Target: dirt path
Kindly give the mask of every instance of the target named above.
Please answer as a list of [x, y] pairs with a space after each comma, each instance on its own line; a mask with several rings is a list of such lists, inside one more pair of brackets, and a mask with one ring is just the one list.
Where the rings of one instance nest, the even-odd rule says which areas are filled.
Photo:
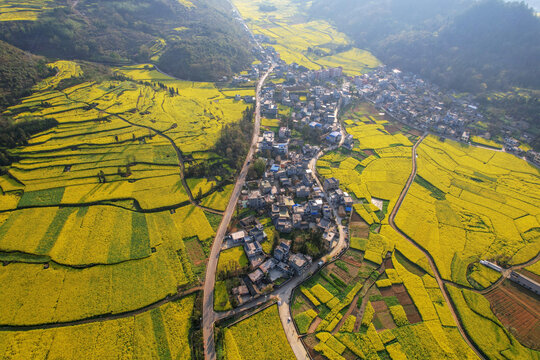
[[317, 316], [312, 323], [309, 328], [307, 332], [309, 334], [310, 334], [314, 333], [316, 329], [322, 321], [322, 318], [321, 318]]
[[[361, 322], [363, 315], [368, 299], [367, 295], [370, 291], [376, 281], [370, 277], [365, 283], [362, 289], [356, 294], [347, 311], [332, 332], [333, 335], [335, 335], [343, 325], [346, 320], [348, 316], [350, 316], [357, 304], [359, 298], [362, 297], [362, 302], [359, 311], [358, 316], [355, 323], [355, 331], [358, 331], [357, 327]], [[384, 261], [383, 264], [379, 267], [378, 271], [379, 275], [385, 270]]]
[[68, 5], [69, 3], [70, 7], [74, 14], [81, 18], [86, 24], [91, 26], [91, 23], [86, 15], [80, 12], [77, 8], [77, 6], [79, 2], [79, 0], [68, 0]]
[[469, 346], [476, 354], [481, 359], [486, 359], [482, 352], [469, 337], [463, 326], [452, 301], [446, 289], [445, 284], [440, 274], [430, 253], [419, 244], [399, 229], [399, 228], [395, 223], [395, 217], [401, 206], [403, 201], [409, 190], [411, 185], [415, 178], [417, 172], [416, 151], [417, 147], [425, 138], [428, 134], [424, 134], [414, 145], [412, 149], [412, 170], [408, 180], [397, 201], [392, 212], [389, 217], [389, 223], [393, 229], [418, 249], [423, 252], [427, 259], [432, 270], [438, 285], [457, 325], [459, 331], [463, 338]]

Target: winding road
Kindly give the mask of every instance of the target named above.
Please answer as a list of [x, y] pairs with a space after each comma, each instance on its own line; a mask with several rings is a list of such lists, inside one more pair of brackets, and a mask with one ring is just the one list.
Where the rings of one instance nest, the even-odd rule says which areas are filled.
[[205, 352], [205, 359], [212, 360], [216, 359], [214, 335], [214, 324], [218, 317], [214, 309], [214, 294], [215, 280], [219, 256], [226, 231], [231, 220], [241, 191], [244, 185], [249, 166], [257, 147], [261, 122], [261, 116], [260, 112], [261, 104], [261, 89], [267, 77], [273, 70], [275, 65], [272, 64], [268, 71], [261, 77], [257, 85], [256, 92], [256, 104], [254, 114], [255, 118], [253, 134], [250, 148], [243, 166], [238, 177], [227, 207], [215, 237], [207, 265], [204, 287], [203, 306], [203, 340]]
[[439, 272], [432, 257], [427, 250], [399, 229], [399, 228], [395, 223], [395, 217], [401, 206], [405, 197], [409, 191], [410, 187], [416, 176], [417, 171], [416, 150], [420, 143], [424, 140], [427, 135], [427, 132], [415, 143], [412, 149], [412, 170], [407, 182], [398, 199], [389, 217], [389, 224], [393, 229], [417, 248], [424, 253], [435, 276], [438, 285], [448, 306], [457, 325], [459, 331], [463, 338], [469, 346], [476, 354], [481, 359], [486, 359], [482, 352], [480, 350], [469, 338], [467, 333], [464, 329], [456, 310], [444, 285], [444, 281]]

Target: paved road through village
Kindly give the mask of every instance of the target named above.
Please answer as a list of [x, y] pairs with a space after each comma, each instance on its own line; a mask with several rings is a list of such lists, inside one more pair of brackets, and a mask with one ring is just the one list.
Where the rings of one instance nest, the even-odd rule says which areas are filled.
[[227, 228], [230, 222], [241, 191], [244, 185], [249, 165], [257, 148], [261, 120], [260, 109], [261, 105], [260, 92], [265, 81], [268, 75], [272, 72], [274, 65], [272, 64], [268, 71], [262, 75], [257, 85], [256, 94], [256, 104], [254, 114], [255, 120], [252, 141], [249, 151], [232, 193], [230, 200], [216, 234], [208, 262], [204, 286], [203, 307], [203, 340], [205, 352], [205, 358], [209, 360], [216, 359], [214, 336], [214, 323], [216, 319], [216, 314], [213, 307], [215, 279], [219, 255]]

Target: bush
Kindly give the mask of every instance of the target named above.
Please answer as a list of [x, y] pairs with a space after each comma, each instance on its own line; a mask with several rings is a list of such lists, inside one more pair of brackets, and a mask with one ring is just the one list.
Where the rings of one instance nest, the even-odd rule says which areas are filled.
[[217, 281], [215, 285], [214, 298], [214, 307], [215, 311], [226, 311], [232, 309], [232, 305], [231, 305], [227, 291], [226, 285], [224, 281]]

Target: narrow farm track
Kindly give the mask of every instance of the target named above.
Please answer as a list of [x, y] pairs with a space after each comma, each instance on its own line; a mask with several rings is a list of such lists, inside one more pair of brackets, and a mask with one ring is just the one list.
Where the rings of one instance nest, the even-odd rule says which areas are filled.
[[389, 223], [391, 227], [414, 246], [424, 253], [429, 263], [439, 287], [457, 325], [457, 327], [462, 337], [479, 358], [485, 360], [487, 359], [482, 352], [470, 338], [463, 326], [452, 301], [446, 289], [445, 284], [430, 253], [414, 240], [402, 231], [399, 228], [395, 223], [395, 217], [401, 206], [403, 201], [409, 190], [416, 176], [417, 171], [416, 150], [419, 145], [425, 138], [428, 134], [424, 134], [414, 145], [412, 149], [412, 170], [408, 180], [398, 199], [394, 208], [389, 217]]
[[[224, 212], [204, 206], [200, 205], [195, 199], [189, 187], [185, 178], [185, 166], [182, 152], [171, 137], [160, 131], [149, 126], [132, 122], [127, 119], [121, 115], [107, 111], [108, 110], [97, 108], [99, 107], [92, 107], [95, 109], [105, 114], [116, 117], [122, 121], [132, 126], [146, 129], [155, 133], [168, 141], [171, 145], [175, 151], [178, 161], [178, 165], [180, 169], [180, 176], [182, 184], [189, 198], [191, 204], [213, 214], [222, 215], [224, 214]], [[66, 93], [62, 92], [63, 95], [69, 100], [73, 102], [84, 104], [88, 106], [93, 106], [92, 104], [82, 101], [73, 99]]]
[[168, 296], [144, 307], [137, 309], [114, 314], [107, 314], [99, 315], [83, 319], [64, 322], [49, 323], [33, 325], [0, 325], [0, 331], [23, 331], [40, 330], [67, 327], [114, 320], [135, 316], [146, 312], [189, 295], [202, 290], [202, 286], [197, 287], [182, 291], [179, 290], [176, 294]]
[[[48, 257], [42, 261], [25, 261], [11, 260], [6, 262], [11, 264], [15, 263], [24, 264], [53, 264], [61, 268], [71, 269], [76, 270], [81, 270], [99, 266], [102, 267], [113, 266], [142, 260], [150, 258], [150, 254], [146, 256], [138, 257], [120, 261], [108, 263], [95, 263], [77, 264], [77, 265], [62, 263], [54, 260]], [[18, 251], [5, 251], [0, 249], [1, 254], [20, 254], [30, 256], [32, 256], [36, 254]]]
[[[377, 280], [370, 277], [366, 282], [362, 288], [355, 296], [350, 305], [348, 309], [331, 333], [333, 335], [337, 334], [349, 316], [357, 306], [358, 299], [361, 297], [362, 299], [361, 308], [356, 321], [361, 321], [365, 308], [368, 299], [367, 295]], [[377, 270], [379, 275], [377, 279], [386, 269], [384, 261]]]

